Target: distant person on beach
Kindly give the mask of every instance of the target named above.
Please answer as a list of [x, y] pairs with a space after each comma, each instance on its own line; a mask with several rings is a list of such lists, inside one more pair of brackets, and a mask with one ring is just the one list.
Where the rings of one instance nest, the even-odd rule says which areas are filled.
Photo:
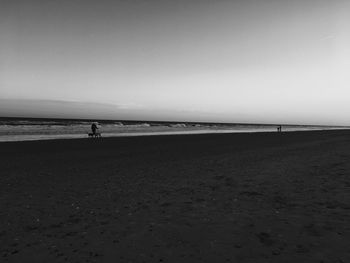
[[280, 124], [277, 128], [278, 133], [279, 132], [282, 132], [282, 126]]
[[93, 134], [95, 135], [96, 133], [96, 131], [98, 128], [96, 123], [92, 123], [91, 128]]

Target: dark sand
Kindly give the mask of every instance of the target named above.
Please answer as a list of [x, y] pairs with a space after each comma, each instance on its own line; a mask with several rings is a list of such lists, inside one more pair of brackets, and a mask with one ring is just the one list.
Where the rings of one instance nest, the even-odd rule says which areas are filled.
[[239, 262], [350, 262], [350, 131], [321, 131], [313, 132], [197, 135], [91, 139], [0, 143], [0, 207], [0, 262]]

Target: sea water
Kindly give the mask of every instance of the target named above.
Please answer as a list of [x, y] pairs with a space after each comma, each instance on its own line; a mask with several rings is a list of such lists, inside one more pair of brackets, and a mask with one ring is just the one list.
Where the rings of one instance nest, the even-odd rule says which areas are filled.
[[[98, 124], [99, 131], [103, 137], [140, 136], [163, 135], [190, 134], [223, 133], [240, 133], [263, 132], [277, 132], [277, 125], [232, 124], [198, 123], [180, 123], [158, 122], [115, 121], [101, 121]], [[67, 139], [88, 138], [87, 134], [91, 131], [91, 121], [77, 120], [63, 120], [13, 119], [2, 119], [0, 122], [0, 142], [38, 140], [61, 139]], [[283, 132], [314, 130], [335, 129], [340, 127], [310, 126], [299, 126], [287, 125], [282, 127]]]

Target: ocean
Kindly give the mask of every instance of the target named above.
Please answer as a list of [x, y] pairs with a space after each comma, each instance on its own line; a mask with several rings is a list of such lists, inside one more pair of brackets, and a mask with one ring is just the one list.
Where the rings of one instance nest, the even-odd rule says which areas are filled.
[[[207, 123], [170, 122], [126, 121], [128, 120], [116, 121], [110, 121], [102, 120], [98, 121], [90, 120], [45, 119], [2, 118], [0, 118], [0, 142], [38, 140], [61, 139], [65, 139], [88, 138], [88, 134], [91, 130], [91, 122], [97, 122], [99, 130], [103, 137], [138, 136], [164, 135], [185, 134], [222, 133], [238, 133], [261, 132], [276, 132], [278, 125], [246, 124]], [[283, 125], [282, 132], [333, 129], [338, 129], [342, 127], [327, 126]]]

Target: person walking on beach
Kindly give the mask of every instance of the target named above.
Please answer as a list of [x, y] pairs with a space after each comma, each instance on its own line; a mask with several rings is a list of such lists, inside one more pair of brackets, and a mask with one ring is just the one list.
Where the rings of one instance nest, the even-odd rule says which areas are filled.
[[92, 123], [91, 128], [93, 134], [95, 135], [96, 133], [96, 131], [98, 128], [96, 123]]

